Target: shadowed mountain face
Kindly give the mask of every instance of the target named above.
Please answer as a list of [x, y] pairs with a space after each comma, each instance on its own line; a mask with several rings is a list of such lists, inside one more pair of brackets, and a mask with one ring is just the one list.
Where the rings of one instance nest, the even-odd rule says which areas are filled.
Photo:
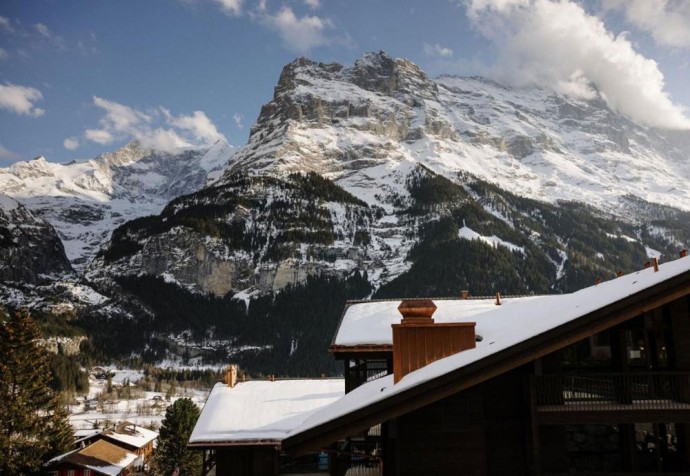
[[72, 269], [65, 255], [63, 245], [53, 227], [42, 219], [37, 217], [25, 207], [6, 195], [0, 194], [0, 282], [13, 282], [35, 284], [43, 283], [73, 273]]
[[[351, 67], [299, 59], [284, 67], [271, 101], [263, 106], [246, 145], [236, 151], [218, 146], [208, 152], [169, 157], [152, 152], [135, 160], [106, 160], [113, 180], [95, 184], [87, 190], [108, 196], [108, 220], [95, 216], [101, 208], [80, 208], [65, 198], [66, 207], [40, 208], [64, 237], [72, 229], [82, 230], [69, 236], [76, 249], [97, 223], [108, 223], [81, 255], [96, 257], [80, 264], [86, 280], [126, 309], [132, 326], [160, 343], [145, 342], [149, 349], [185, 350], [275, 372], [334, 372], [325, 351], [346, 298], [456, 295], [464, 288], [474, 295], [568, 292], [640, 267], [653, 256], [669, 260], [690, 243], [690, 169], [685, 158], [690, 136], [685, 132], [666, 132], [643, 127], [608, 109], [603, 101], [582, 101], [539, 89], [509, 89], [481, 78], [429, 77], [414, 64], [382, 53], [367, 53]], [[112, 221], [117, 201], [129, 201], [138, 211]], [[31, 173], [39, 177], [49, 165], [32, 162]], [[140, 208], [146, 199], [160, 208], [144, 214]], [[81, 229], [64, 226], [66, 214]], [[101, 247], [102, 239], [116, 226], [109, 241]], [[101, 191], [100, 183], [117, 184]], [[73, 183], [86, 181], [77, 173]], [[29, 204], [45, 199], [31, 196]]]

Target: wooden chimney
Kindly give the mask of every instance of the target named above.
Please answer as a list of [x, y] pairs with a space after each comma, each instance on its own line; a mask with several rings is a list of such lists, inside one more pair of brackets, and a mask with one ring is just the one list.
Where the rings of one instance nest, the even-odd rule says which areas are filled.
[[398, 382], [407, 374], [423, 367], [435, 361], [462, 351], [475, 347], [475, 322], [435, 323], [432, 316], [436, 310], [436, 306], [430, 298], [423, 300], [403, 300], [398, 309], [403, 317], [401, 324], [392, 324], [393, 338], [393, 359], [394, 383]]
[[228, 387], [233, 388], [237, 384], [238, 372], [238, 365], [228, 365], [226, 369], [225, 382]]

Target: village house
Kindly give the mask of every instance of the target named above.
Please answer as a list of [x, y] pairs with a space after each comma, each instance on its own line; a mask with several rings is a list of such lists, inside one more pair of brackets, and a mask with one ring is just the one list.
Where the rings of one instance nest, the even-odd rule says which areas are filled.
[[76, 449], [52, 459], [45, 464], [47, 471], [56, 476], [88, 476], [92, 474], [127, 475], [145, 470], [154, 449], [154, 443], [158, 437], [158, 433], [129, 422], [121, 422], [110, 428], [102, 430], [76, 430], [75, 435], [75, 445]]
[[[330, 455], [327, 475], [353, 474], [351, 467], [368, 466], [369, 474], [396, 475], [544, 475], [600, 474], [687, 474], [690, 469], [690, 257], [650, 267], [565, 295], [480, 299], [469, 298], [348, 303], [331, 348], [336, 358], [344, 362], [345, 396], [313, 412], [281, 439], [281, 451], [292, 456], [325, 451]], [[223, 472], [219, 466], [216, 474], [260, 474], [252, 471]], [[213, 418], [214, 408], [205, 408], [202, 417]]]
[[102, 439], [119, 446], [137, 455], [139, 459], [136, 467], [142, 468], [148, 463], [154, 449], [154, 445], [159, 433], [126, 421], [116, 424], [114, 427], [106, 429], [99, 433], [96, 438]]
[[94, 476], [98, 475], [113, 476], [128, 476], [136, 471], [138, 456], [116, 445], [104, 440], [100, 440], [83, 448], [77, 449], [54, 458], [46, 463], [46, 472], [53, 476]]

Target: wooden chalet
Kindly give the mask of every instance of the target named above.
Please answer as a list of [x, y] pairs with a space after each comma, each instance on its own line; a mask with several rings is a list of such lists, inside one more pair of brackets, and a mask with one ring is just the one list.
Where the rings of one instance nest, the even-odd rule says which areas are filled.
[[148, 462], [154, 450], [154, 444], [158, 437], [158, 433], [130, 422], [125, 421], [117, 424], [113, 427], [102, 431], [93, 437], [94, 439], [107, 441], [137, 455], [138, 459], [135, 467], [140, 470], [144, 468]]
[[128, 476], [136, 471], [136, 467], [139, 456], [105, 440], [99, 440], [86, 447], [69, 452], [52, 459], [46, 463], [45, 468], [47, 473], [54, 476]]
[[294, 458], [282, 453], [282, 440], [317, 410], [333, 403], [343, 396], [344, 383], [342, 379], [325, 379], [285, 380], [270, 378], [268, 380], [237, 382], [236, 366], [230, 366], [225, 383], [218, 383], [210, 394], [192, 433], [188, 447], [203, 450], [204, 474], [248, 476], [266, 476], [290, 473], [315, 472], [325, 474], [328, 469], [328, 456], [316, 453]]
[[347, 307], [331, 350], [345, 363], [346, 396], [315, 412], [282, 440], [282, 449], [294, 455], [323, 450], [333, 455], [328, 474], [351, 474], [348, 468], [366, 463], [376, 475], [495, 475], [690, 474], [690, 257], [683, 258], [604, 282], [571, 294], [488, 300], [453, 300], [353, 303]]

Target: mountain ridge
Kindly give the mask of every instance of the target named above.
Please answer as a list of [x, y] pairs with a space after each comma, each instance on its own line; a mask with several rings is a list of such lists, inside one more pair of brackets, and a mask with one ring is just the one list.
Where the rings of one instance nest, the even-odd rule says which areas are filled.
[[136, 217], [158, 213], [173, 198], [197, 190], [214, 178], [232, 154], [230, 146], [219, 142], [210, 148], [188, 149], [173, 154], [152, 150], [132, 141], [114, 152], [108, 152], [84, 161], [73, 161], [67, 164], [51, 163], [42, 156], [27, 162], [17, 162], [7, 168], [0, 169], [0, 188], [51, 223], [60, 234], [71, 262], [79, 271], [94, 256], [116, 226]]

